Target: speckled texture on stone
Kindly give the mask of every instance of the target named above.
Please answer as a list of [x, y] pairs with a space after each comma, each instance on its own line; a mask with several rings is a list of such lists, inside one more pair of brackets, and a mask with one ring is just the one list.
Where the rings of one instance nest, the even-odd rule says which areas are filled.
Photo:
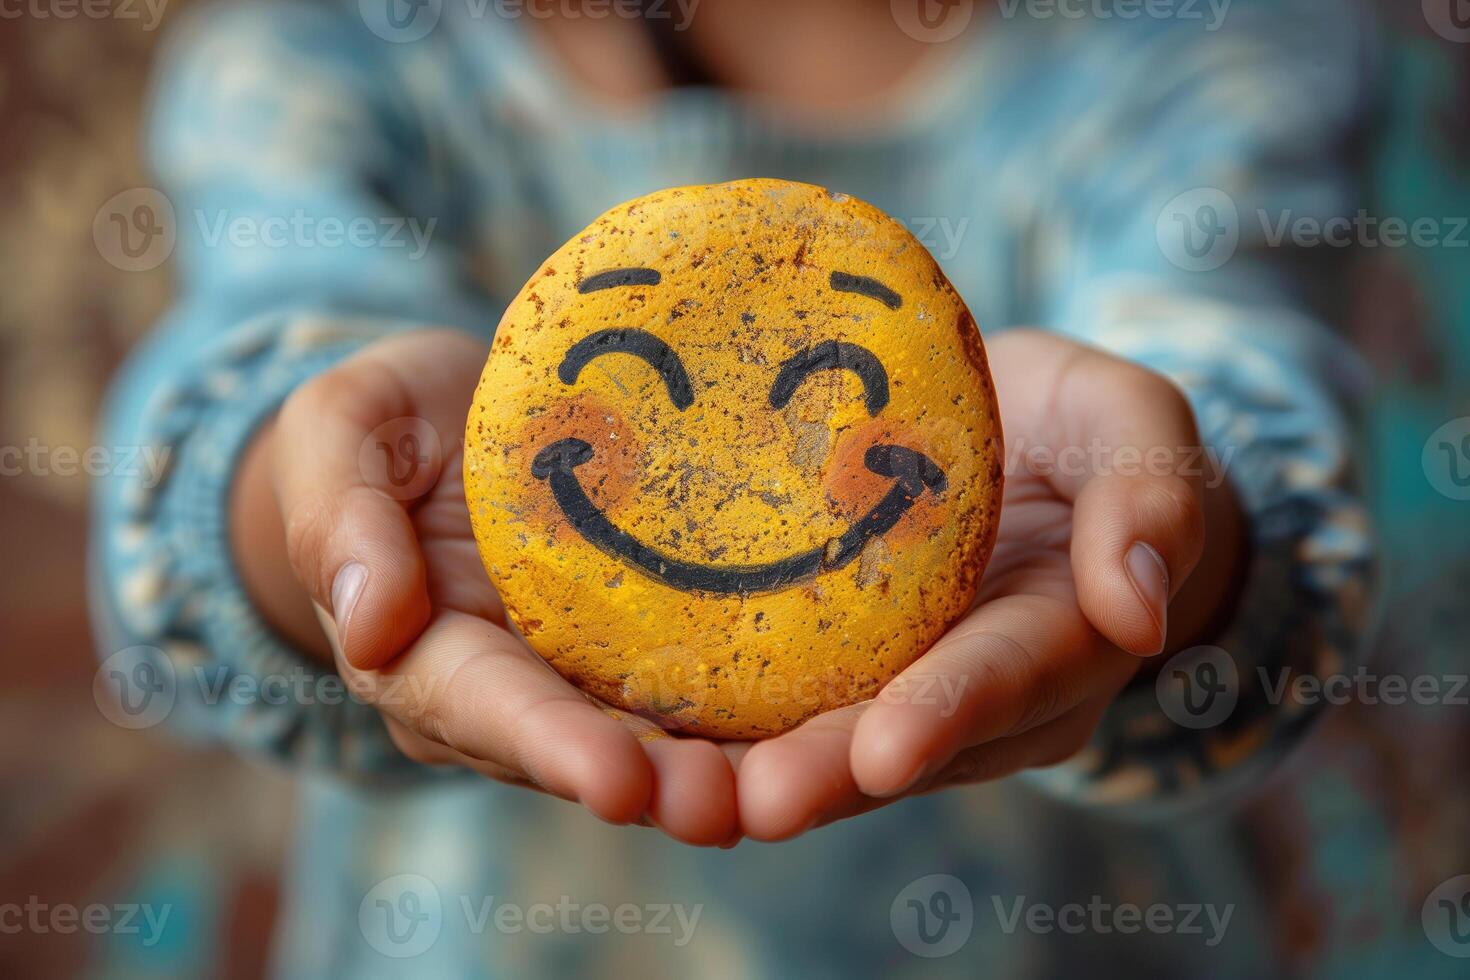
[[[867, 698], [923, 652], [970, 605], [994, 540], [1002, 488], [1001, 430], [982, 342], [966, 307], [923, 246], [894, 220], [858, 200], [820, 188], [768, 179], [662, 191], [612, 209], [550, 257], [509, 305], [467, 419], [466, 495], [485, 566], [528, 644], [569, 680], [608, 704], [655, 717], [668, 728], [717, 737], [756, 738], [783, 732], [817, 713]], [[780, 408], [773, 384], [792, 360], [814, 364]], [[593, 355], [564, 365], [570, 348], [591, 335], [612, 330]], [[782, 566], [790, 572], [769, 588], [749, 585]], [[688, 581], [727, 580], [728, 587], [690, 588]], [[677, 406], [683, 378], [693, 401]]]

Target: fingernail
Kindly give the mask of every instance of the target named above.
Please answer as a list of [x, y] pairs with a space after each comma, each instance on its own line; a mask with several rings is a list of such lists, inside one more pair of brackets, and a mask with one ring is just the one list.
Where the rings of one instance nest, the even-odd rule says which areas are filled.
[[332, 614], [336, 627], [339, 646], [345, 648], [348, 628], [351, 615], [362, 593], [368, 577], [368, 569], [362, 563], [351, 561], [340, 568], [334, 579], [332, 589]]
[[1126, 569], [1135, 591], [1145, 606], [1159, 631], [1160, 639], [1154, 654], [1161, 653], [1165, 646], [1167, 630], [1167, 609], [1169, 593], [1169, 577], [1167, 567], [1157, 550], [1145, 542], [1135, 542], [1128, 551], [1125, 562]]

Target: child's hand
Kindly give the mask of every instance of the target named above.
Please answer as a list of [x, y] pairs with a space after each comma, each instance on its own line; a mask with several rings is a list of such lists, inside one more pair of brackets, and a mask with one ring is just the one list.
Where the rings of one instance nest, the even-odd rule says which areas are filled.
[[[1043, 474], [1009, 466], [999, 539], [974, 610], [874, 701], [828, 713], [783, 736], [753, 745], [661, 736], [629, 715], [616, 720], [567, 683], [508, 631], [498, 598], [483, 572], [463, 500], [459, 434], [487, 349], [458, 332], [420, 331], [376, 343], [292, 395], [267, 439], [268, 466], [246, 462], [236, 494], [248, 498], [249, 470], [267, 471], [285, 523], [291, 568], [321, 612], [339, 669], [348, 680], [380, 692], [379, 705], [399, 747], [420, 762], [466, 765], [496, 779], [538, 786], [618, 823], [648, 818], [676, 838], [718, 844], [741, 832], [763, 839], [785, 838], [902, 796], [1061, 761], [1082, 746], [1110, 701], [1138, 668], [1138, 658], [1187, 641], [1220, 611], [1238, 571], [1240, 518], [1226, 486], [1205, 494], [1198, 475], [1178, 476], [1153, 466], [1134, 476], [1107, 469], [1127, 451], [1164, 447], [1175, 464], [1188, 464], [1198, 438], [1189, 408], [1173, 385], [1151, 372], [1048, 334], [1016, 330], [988, 344], [1009, 448], [1022, 462], [1069, 447], [1101, 447]], [[423, 419], [440, 434], [446, 454], [432, 490], [402, 504], [368, 487], [358, 461], [360, 448], [378, 426], [406, 415]], [[1206, 545], [1205, 516], [1209, 516], [1211, 561], [1191, 577]], [[270, 591], [269, 576], [256, 574], [255, 593]], [[241, 550], [248, 581], [255, 560]]]
[[[1190, 408], [1171, 382], [1143, 368], [1045, 333], [1015, 330], [987, 344], [1009, 453], [1004, 505], [996, 548], [973, 610], [873, 701], [828, 713], [783, 736], [754, 745], [738, 760], [738, 795], [743, 833], [775, 840], [882, 804], [903, 794], [989, 779], [1066, 760], [1085, 744], [1105, 709], [1146, 657], [1188, 642], [1210, 624], [1230, 599], [1240, 560], [1241, 518], [1226, 484], [1206, 491], [1194, 453], [1200, 442]], [[1030, 473], [1026, 463], [1050, 458], [1058, 461], [1053, 472]], [[1206, 517], [1209, 525], [1209, 560], [1191, 577], [1206, 548]], [[1064, 447], [1081, 447], [1082, 455], [1059, 456]]]
[[[485, 344], [457, 332], [425, 329], [379, 341], [302, 387], [284, 405], [256, 461], [243, 468], [268, 472], [282, 521], [290, 568], [318, 608], [340, 673], [380, 709], [397, 745], [412, 759], [431, 764], [459, 764], [504, 781], [531, 785], [582, 804], [605, 820], [621, 823], [650, 820], [673, 836], [692, 843], [719, 844], [736, 834], [733, 770], [724, 752], [707, 741], [666, 738], [633, 716], [612, 716], [562, 679], [507, 629], [502, 606], [481, 565], [464, 500], [461, 444], [466, 412], [488, 351]], [[440, 467], [416, 498], [400, 501], [369, 486], [358, 456], [377, 428], [402, 416], [420, 419], [439, 434], [443, 461], [425, 449], [423, 465]], [[260, 552], [259, 535], [240, 530], [237, 516], [237, 546]], [[254, 593], [270, 591], [269, 577], [256, 572]], [[237, 495], [248, 494], [249, 472], [237, 479]]]

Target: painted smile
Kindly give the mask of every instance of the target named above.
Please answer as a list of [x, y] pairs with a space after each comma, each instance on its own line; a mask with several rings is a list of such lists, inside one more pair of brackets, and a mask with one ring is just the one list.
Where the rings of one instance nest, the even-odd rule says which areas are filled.
[[841, 536], [823, 545], [773, 562], [757, 565], [714, 566], [682, 561], [648, 546], [612, 523], [586, 494], [574, 470], [594, 457], [591, 445], [579, 438], [564, 438], [543, 448], [533, 460], [532, 476], [547, 481], [557, 505], [580, 536], [604, 552], [623, 561], [655, 579], [679, 590], [742, 595], [781, 589], [824, 572], [842, 569], [861, 553], [868, 540], [892, 530], [926, 489], [936, 495], [947, 488], [945, 473], [924, 453], [894, 445], [874, 445], [866, 451], [864, 463], [870, 471], [895, 481], [883, 498]]
[[[868, 541], [892, 530], [926, 490], [937, 495], [947, 488], [946, 473], [925, 454], [897, 445], [873, 445], [866, 452], [864, 462], [870, 471], [895, 481], [883, 498], [841, 536], [816, 547], [767, 564], [716, 566], [687, 562], [657, 551], [613, 524], [586, 494], [574, 470], [594, 457], [593, 447], [575, 437], [558, 440], [540, 450], [532, 462], [532, 477], [546, 481], [561, 511], [579, 535], [605, 553], [623, 561], [655, 579], [679, 590], [726, 594], [749, 594], [777, 590], [824, 572], [841, 569], [859, 555]], [[575, 385], [583, 369], [593, 360], [611, 354], [631, 355], [645, 362], [661, 379], [673, 406], [682, 413], [696, 401], [692, 383], [679, 355], [667, 343], [642, 329], [615, 328], [596, 331], [571, 346], [556, 372], [563, 384]], [[784, 362], [767, 396], [771, 409], [784, 409], [806, 378], [820, 371], [849, 371], [861, 381], [867, 413], [875, 417], [890, 401], [886, 368], [871, 351], [857, 344], [828, 340], [798, 352]], [[901, 295], [874, 278], [833, 271], [828, 282], [833, 292], [857, 294], [896, 310], [904, 304]], [[611, 289], [659, 285], [662, 275], [647, 267], [606, 270], [584, 279], [578, 286], [582, 294]]]

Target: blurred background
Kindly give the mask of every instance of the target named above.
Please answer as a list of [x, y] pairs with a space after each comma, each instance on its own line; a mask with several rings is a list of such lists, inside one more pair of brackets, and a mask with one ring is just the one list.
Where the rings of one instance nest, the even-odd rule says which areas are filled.
[[[171, 295], [170, 267], [131, 273], [106, 262], [93, 241], [94, 218], [114, 194], [150, 183], [139, 157], [140, 127], [154, 49], [191, 2], [176, 0], [84, 6], [55, 0], [0, 5], [0, 443], [9, 453], [0, 488], [0, 627], [5, 682], [0, 693], [0, 901], [86, 904], [117, 899], [171, 904], [176, 920], [145, 962], [184, 975], [257, 976], [264, 968], [282, 856], [290, 831], [292, 786], [284, 775], [226, 753], [184, 745], [160, 731], [130, 732], [110, 724], [93, 700], [94, 659], [85, 601], [88, 477], [76, 457], [92, 445], [100, 398], [116, 365], [165, 308]], [[1348, 284], [1346, 330], [1374, 368], [1369, 484], [1387, 559], [1390, 588], [1383, 643], [1416, 643], [1420, 625], [1433, 620], [1437, 641], [1464, 650], [1470, 504], [1444, 491], [1447, 472], [1428, 473], [1426, 446], [1440, 427], [1470, 415], [1470, 247], [1365, 249]], [[1370, 212], [1405, 219], [1470, 216], [1470, 46], [1460, 32], [1440, 30], [1419, 0], [1384, 0], [1385, 84], [1367, 160]], [[88, 976], [132, 972], [144, 962], [138, 936], [7, 930], [0, 934], [0, 976]], [[1466, 24], [1470, 4], [1449, 0]]]
[[[0, 692], [0, 894], [4, 901], [86, 904], [118, 900], [166, 902], [186, 917], [142, 958], [138, 936], [34, 931], [0, 934], [0, 977], [112, 975], [162, 967], [180, 975], [259, 976], [264, 968], [277, 876], [291, 813], [289, 780], [224, 752], [186, 747], [162, 732], [124, 732], [100, 715], [91, 693], [95, 661], [84, 586], [89, 477], [63, 454], [47, 465], [24, 464], [0, 478], [0, 643], [9, 680]], [[110, 376], [130, 347], [164, 311], [171, 293], [169, 266], [129, 274], [101, 259], [91, 231], [100, 204], [120, 191], [149, 183], [140, 158], [141, 125], [152, 55], [168, 26], [190, 4], [168, 0], [158, 24], [145, 5], [114, 6], [117, 16], [87, 17], [78, 8], [7, 5], [0, 18], [0, 359], [0, 446], [86, 449], [93, 444], [100, 399]], [[225, 886], [198, 871], [207, 854], [231, 854]]]

